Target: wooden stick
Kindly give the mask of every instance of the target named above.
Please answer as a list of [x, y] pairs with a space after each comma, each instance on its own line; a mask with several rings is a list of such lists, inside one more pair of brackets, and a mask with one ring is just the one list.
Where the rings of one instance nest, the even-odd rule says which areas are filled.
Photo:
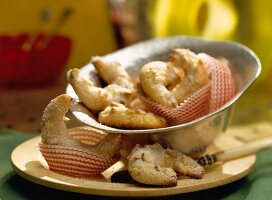
[[256, 153], [262, 150], [267, 149], [272, 147], [272, 137], [268, 137], [266, 138], [247, 143], [243, 145], [233, 148], [215, 153], [216, 154], [206, 155], [198, 159], [198, 163], [202, 165], [210, 165], [218, 161], [222, 161], [221, 162], [233, 159], [252, 154]]
[[111, 176], [115, 173], [119, 171], [122, 171], [127, 169], [127, 160], [123, 159], [120, 160], [110, 167], [103, 172], [101, 173], [103, 177], [107, 179], [108, 180], [110, 180]]

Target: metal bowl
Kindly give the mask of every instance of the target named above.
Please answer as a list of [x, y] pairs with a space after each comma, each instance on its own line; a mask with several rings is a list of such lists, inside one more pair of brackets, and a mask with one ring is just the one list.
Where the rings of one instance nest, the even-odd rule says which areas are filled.
[[[144, 134], [154, 141], [170, 148], [178, 150], [184, 153], [190, 153], [205, 149], [210, 144], [211, 144], [218, 135], [226, 130], [231, 116], [233, 105], [237, 100], [258, 77], [261, 70], [261, 64], [257, 56], [248, 48], [238, 43], [229, 41], [213, 41], [194, 37], [182, 36], [176, 37], [169, 37], [149, 40], [139, 43], [104, 56], [106, 59], [120, 62], [126, 69], [129, 74], [133, 77], [137, 77], [140, 68], [147, 62], [157, 60], [166, 60], [170, 50], [174, 48], [187, 48], [197, 53], [203, 52], [215, 57], [223, 57], [229, 60], [232, 73], [234, 78], [235, 86], [235, 96], [223, 106], [219, 109], [213, 112], [187, 123], [163, 128], [139, 130], [127, 130], [110, 127], [100, 124], [91, 112], [81, 103], [75, 103], [70, 109], [77, 119], [95, 128], [103, 130], [107, 132], [114, 133], [129, 134], [137, 137], [140, 134]], [[93, 65], [90, 63], [81, 68], [81, 74], [86, 77], [98, 83], [96, 71]], [[67, 85], [66, 93], [75, 98], [77, 97], [71, 85]]]

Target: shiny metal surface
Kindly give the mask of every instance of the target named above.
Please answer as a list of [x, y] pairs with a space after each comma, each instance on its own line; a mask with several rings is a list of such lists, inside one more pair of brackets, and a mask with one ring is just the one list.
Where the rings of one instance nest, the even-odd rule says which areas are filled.
[[[135, 78], [138, 77], [138, 71], [146, 62], [157, 60], [166, 60], [170, 49], [177, 48], [187, 48], [197, 53], [204, 52], [214, 57], [223, 57], [229, 60], [232, 73], [234, 77], [235, 85], [235, 96], [227, 103], [222, 107], [216, 111], [187, 123], [158, 129], [134, 130], [130, 130], [118, 129], [102, 125], [96, 119], [93, 114], [80, 103], [76, 103], [70, 108], [77, 119], [91, 126], [111, 133], [134, 134], [149, 134], [152, 139], [174, 149], [187, 153], [194, 152], [204, 148], [212, 142], [217, 135], [226, 130], [233, 104], [256, 79], [259, 75], [261, 70], [261, 64], [257, 56], [248, 48], [238, 43], [227, 41], [212, 41], [194, 37], [180, 36], [174, 37], [160, 38], [142, 42], [105, 56], [108, 60], [114, 60], [120, 62], [126, 69], [131, 76]], [[81, 68], [82, 75], [96, 81], [96, 73], [92, 64], [88, 64]], [[69, 84], [65, 92], [73, 97], [78, 98]]]

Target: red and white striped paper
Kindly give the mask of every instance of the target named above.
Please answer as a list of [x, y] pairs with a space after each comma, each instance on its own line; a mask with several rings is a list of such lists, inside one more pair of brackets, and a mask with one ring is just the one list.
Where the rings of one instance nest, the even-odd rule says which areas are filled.
[[197, 55], [203, 62], [208, 72], [210, 79], [210, 84], [200, 89], [189, 97], [185, 101], [175, 108], [167, 108], [155, 102], [148, 97], [143, 94], [142, 90], [139, 90], [139, 96], [146, 105], [150, 111], [155, 113], [165, 118], [169, 125], [176, 125], [192, 121], [193, 120], [205, 115], [218, 109], [222, 106], [232, 98], [234, 94], [234, 84], [230, 69], [227, 64], [208, 55], [203, 53]]
[[234, 82], [230, 69], [227, 64], [204, 53], [201, 53], [197, 55], [203, 62], [207, 69], [211, 79], [211, 93], [209, 103], [209, 111], [212, 112], [218, 109], [230, 100], [234, 95]]
[[71, 128], [67, 130], [67, 133], [73, 137], [74, 139], [78, 140], [82, 143], [84, 144], [91, 145], [92, 146], [97, 144], [106, 137], [107, 133], [104, 132], [97, 129], [96, 129], [89, 127], [78, 127], [74, 128]]
[[[43, 144], [41, 141], [38, 145], [39, 149], [42, 154], [48, 165], [50, 170], [62, 174], [77, 177], [90, 177], [99, 175], [105, 170], [115, 163], [117, 159], [99, 155], [95, 153], [91, 152], [84, 151], [73, 147], [58, 145]], [[74, 128], [72, 129], [68, 129], [67, 133], [86, 144], [94, 145], [101, 141], [107, 135], [102, 134], [98, 131], [90, 129], [78, 128]]]

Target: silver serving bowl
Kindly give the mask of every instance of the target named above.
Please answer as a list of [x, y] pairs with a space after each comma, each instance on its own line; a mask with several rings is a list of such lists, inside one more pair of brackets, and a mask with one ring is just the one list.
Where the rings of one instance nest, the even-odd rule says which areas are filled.
[[[77, 119], [92, 127], [103, 130], [107, 132], [114, 133], [128, 134], [136, 137], [140, 134], [144, 134], [155, 142], [158, 142], [165, 146], [178, 150], [185, 153], [190, 153], [197, 152], [204, 149], [213, 142], [218, 135], [226, 130], [231, 116], [233, 105], [237, 100], [259, 76], [261, 69], [261, 64], [257, 56], [248, 48], [236, 42], [224, 41], [212, 41], [194, 37], [180, 36], [175, 37], [171, 37], [155, 39], [150, 40], [139, 43], [104, 56], [106, 59], [120, 62], [126, 69], [129, 74], [133, 77], [138, 77], [139, 70], [145, 63], [156, 60], [166, 60], [170, 50], [174, 48], [187, 48], [197, 53], [203, 52], [215, 57], [223, 57], [229, 60], [232, 73], [234, 78], [235, 86], [235, 96], [222, 107], [214, 112], [208, 114], [187, 123], [163, 128], [139, 130], [127, 130], [110, 127], [100, 124], [91, 112], [81, 103], [75, 103], [70, 109]], [[93, 81], [98, 82], [96, 71], [93, 65], [89, 63], [85, 66], [81, 68], [81, 74]], [[70, 84], [67, 85], [66, 93], [75, 98], [78, 98]]]

